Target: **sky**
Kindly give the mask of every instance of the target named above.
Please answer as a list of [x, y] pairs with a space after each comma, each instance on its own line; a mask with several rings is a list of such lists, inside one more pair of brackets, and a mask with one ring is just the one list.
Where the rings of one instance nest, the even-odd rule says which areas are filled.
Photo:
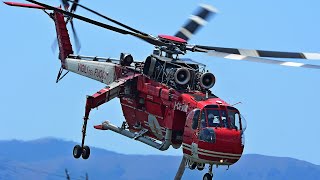
[[[31, 140], [46, 137], [53, 137], [80, 142], [86, 95], [91, 95], [105, 86], [101, 83], [70, 73], [59, 84], [54, 83], [60, 66], [56, 53], [51, 52], [51, 45], [55, 38], [54, 22], [44, 13], [38, 10], [11, 7], [0, 4], [0, 50], [1, 54], [0, 67], [0, 114], [0, 140], [16, 139]], [[258, 154], [296, 158], [320, 165], [320, 151], [319, 136], [320, 118], [316, 113], [319, 109], [320, 95], [320, 70], [297, 68], [247, 62], [240, 62], [211, 57], [198, 53], [190, 53], [185, 56], [206, 64], [209, 70], [215, 74], [217, 80], [212, 92], [231, 104], [242, 102], [237, 107], [246, 118], [247, 122], [245, 154]], [[320, 1], [316, 0], [301, 1], [279, 0], [206, 1], [198, 0], [180, 1], [172, 1], [164, 0], [151, 3], [147, 0], [128, 1], [124, 0], [98, 0], [94, 2], [79, 1], [85, 5], [135, 28], [154, 35], [163, 34], [174, 35], [200, 3], [207, 3], [216, 7], [220, 12], [195, 36], [190, 40], [191, 44], [213, 45], [226, 47], [249, 48], [269, 50], [315, 52], [320, 51]], [[152, 51], [153, 47], [136, 38], [119, 34], [75, 20], [75, 24], [82, 46], [79, 54], [86, 55], [118, 58], [121, 52], [131, 53], [135, 60], [144, 60]], [[161, 152], [138, 142], [108, 131], [96, 131], [92, 126], [108, 120], [119, 126], [124, 120], [118, 98], [92, 111], [88, 127], [86, 142], [89, 146], [94, 146], [126, 154], [147, 154], [182, 155], [182, 150], [171, 149], [165, 152]], [[79, 8], [76, 12], [97, 20], [101, 19]], [[47, 1], [53, 5], [59, 5], [59, 1]], [[311, 63], [320, 65], [319, 61], [308, 61]], [[295, 62], [306, 62], [300, 60]]]

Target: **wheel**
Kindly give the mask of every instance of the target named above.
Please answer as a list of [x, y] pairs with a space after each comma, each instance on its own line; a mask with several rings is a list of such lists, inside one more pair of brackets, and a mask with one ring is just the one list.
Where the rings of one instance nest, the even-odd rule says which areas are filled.
[[212, 178], [213, 178], [211, 174], [207, 173], [203, 176], [203, 180], [212, 180]]
[[205, 165], [204, 163], [197, 163], [197, 168], [200, 172], [201, 171], [204, 169]]
[[193, 170], [196, 168], [197, 164], [197, 163], [190, 161], [189, 163], [189, 167], [192, 171]]
[[181, 144], [172, 144], [172, 147], [175, 149], [179, 149], [181, 146]]
[[81, 155], [82, 153], [82, 149], [80, 145], [75, 145], [73, 149], [73, 154], [74, 158], [78, 159]]
[[83, 150], [82, 151], [82, 158], [84, 159], [88, 159], [90, 155], [90, 148], [88, 146], [84, 146]]

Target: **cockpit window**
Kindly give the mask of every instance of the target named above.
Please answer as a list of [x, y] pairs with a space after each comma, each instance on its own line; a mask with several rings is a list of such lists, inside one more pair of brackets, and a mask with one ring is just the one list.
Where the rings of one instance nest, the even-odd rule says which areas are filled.
[[192, 129], [197, 129], [198, 127], [198, 122], [200, 114], [200, 109], [195, 109], [189, 113], [187, 117], [188, 121], [191, 121], [192, 123]]
[[230, 128], [232, 129], [241, 130], [241, 121], [239, 112], [234, 108], [230, 107], [228, 107], [228, 117], [230, 124]]
[[208, 109], [206, 110], [208, 119], [208, 125], [211, 127], [220, 127], [220, 122], [221, 120], [219, 110], [212, 109]]
[[[217, 106], [210, 105], [205, 107], [202, 111], [201, 116], [201, 128], [208, 127], [222, 127], [232, 129], [241, 130], [241, 120], [240, 115], [237, 109], [233, 107], [227, 107], [226, 109], [220, 108]], [[205, 116], [207, 120], [207, 124], [205, 124]]]
[[215, 132], [214, 133], [213, 129], [209, 128], [205, 128], [201, 130], [199, 135], [199, 139], [202, 141], [211, 143], [215, 143], [216, 139]]

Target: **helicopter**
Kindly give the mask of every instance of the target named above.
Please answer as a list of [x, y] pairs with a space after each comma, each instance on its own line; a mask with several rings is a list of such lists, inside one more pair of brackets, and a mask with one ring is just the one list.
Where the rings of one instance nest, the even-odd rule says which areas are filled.
[[[59, 58], [61, 62], [61, 68], [57, 78], [57, 82], [63, 78], [62, 74], [64, 70], [70, 71], [106, 84], [107, 86], [91, 96], [87, 97], [84, 120], [81, 145], [75, 145], [73, 152], [74, 157], [86, 159], [90, 157], [90, 148], [85, 145], [85, 139], [87, 123], [91, 109], [98, 107], [116, 97], [120, 98], [122, 109], [126, 120], [120, 128], [107, 121], [94, 127], [99, 130], [110, 130], [146, 144], [163, 151], [168, 149], [170, 145], [174, 148], [183, 148], [184, 160], [190, 169], [202, 170], [206, 164], [209, 165], [209, 172], [204, 175], [204, 179], [212, 179], [212, 165], [232, 165], [240, 159], [244, 146], [243, 137], [245, 129], [245, 121], [238, 110], [213, 94], [210, 90], [215, 84], [215, 77], [212, 73], [206, 72], [204, 65], [189, 59], [179, 58], [188, 52], [199, 52], [229, 59], [259, 62], [290, 66], [319, 69], [319, 66], [301, 63], [287, 62], [260, 58], [263, 57], [317, 59], [320, 57], [318, 53], [301, 53], [266, 51], [228, 48], [196, 45], [187, 44], [188, 39], [205, 20], [205, 18], [200, 15], [215, 11], [213, 8], [203, 5], [199, 13], [192, 17], [190, 22], [185, 25], [175, 36], [161, 35], [156, 37], [137, 30], [106, 17], [106, 19], [128, 30], [120, 29], [73, 13], [76, 6], [85, 7], [74, 1], [70, 11], [68, 11], [30, 0], [34, 5], [6, 2], [9, 5], [49, 10], [54, 10], [48, 15], [53, 19], [56, 26], [59, 49]], [[101, 27], [124, 34], [128, 34], [141, 39], [155, 46], [155, 51], [142, 62], [136, 62], [130, 54], [122, 53], [119, 59], [102, 58], [78, 55], [74, 55], [68, 32], [65, 25], [68, 20], [71, 24], [73, 17]], [[89, 11], [97, 13], [87, 8]]]

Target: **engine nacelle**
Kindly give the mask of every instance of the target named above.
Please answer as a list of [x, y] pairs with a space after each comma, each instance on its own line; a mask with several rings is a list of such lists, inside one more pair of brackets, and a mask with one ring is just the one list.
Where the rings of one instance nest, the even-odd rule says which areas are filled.
[[174, 79], [177, 84], [184, 85], [188, 83], [190, 81], [191, 75], [189, 70], [185, 68], [179, 68], [175, 71], [174, 75]]
[[215, 77], [212, 73], [208, 72], [207, 72], [203, 74], [202, 74], [200, 78], [200, 83], [201, 87], [205, 89], [209, 89], [213, 87], [215, 83]]

